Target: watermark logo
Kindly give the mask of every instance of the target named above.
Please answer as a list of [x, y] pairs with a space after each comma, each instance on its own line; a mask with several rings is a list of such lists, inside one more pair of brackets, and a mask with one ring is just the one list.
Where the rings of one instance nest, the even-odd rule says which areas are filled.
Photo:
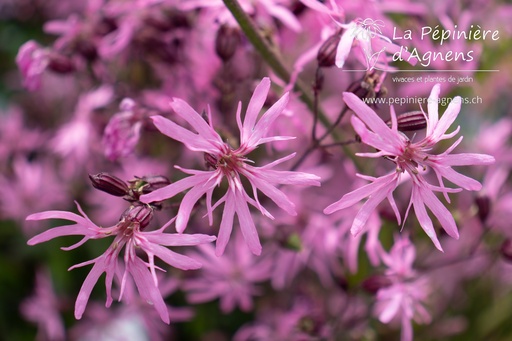
[[380, 70], [385, 71], [382, 67], [386, 65], [381, 61], [381, 56], [385, 51], [387, 47], [378, 45], [379, 49], [375, 49], [374, 42], [379, 40], [388, 43], [392, 43], [390, 39], [382, 35], [382, 29], [385, 26], [383, 20], [374, 20], [370, 17], [365, 19], [357, 19], [353, 22], [349, 24], [346, 34], [350, 35], [350, 41], [356, 41], [362, 52], [365, 60], [366, 69], [360, 70], [350, 70], [353, 71], [365, 71]]
[[[459, 70], [452, 66], [475, 61], [475, 43], [490, 40], [497, 41], [500, 37], [499, 30], [487, 30], [477, 25], [467, 25], [467, 27], [461, 28], [454, 24], [451, 28], [446, 29], [439, 25], [418, 27], [411, 29], [400, 30], [396, 27], [392, 27], [392, 40], [383, 34], [384, 22], [370, 18], [357, 19], [346, 25], [339, 25], [346, 30], [342, 37], [338, 48], [336, 65], [342, 68], [351, 48], [356, 46], [361, 50], [363, 58], [359, 61], [366, 65], [366, 69], [360, 70], [344, 70], [349, 71], [370, 71], [374, 70], [387, 71], [401, 71], [393, 67], [389, 63], [404, 61], [410, 64], [420, 66], [415, 70], [406, 70], [408, 71], [469, 71], [488, 72], [500, 70], [469, 70], [466, 66]], [[447, 70], [441, 70], [443, 64]], [[432, 68], [435, 62], [437, 67]]]
[[367, 18], [363, 20], [361, 19], [356, 19], [356, 24], [358, 24], [360, 29], [364, 30], [368, 35], [369, 33], [370, 38], [374, 38], [378, 35], [376, 34], [382, 35], [382, 30], [380, 29], [385, 26], [383, 21], [381, 20], [374, 20], [370, 18]]

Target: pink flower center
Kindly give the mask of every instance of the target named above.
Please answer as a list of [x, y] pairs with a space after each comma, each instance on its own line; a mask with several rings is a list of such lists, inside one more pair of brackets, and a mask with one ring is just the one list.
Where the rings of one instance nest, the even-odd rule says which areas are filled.
[[402, 154], [397, 156], [393, 161], [397, 164], [397, 171], [402, 172], [406, 171], [412, 176], [418, 174], [417, 168], [421, 165], [424, 171], [426, 168], [422, 161], [425, 161], [428, 157], [422, 149], [408, 141]]
[[241, 154], [227, 145], [225, 145], [223, 149], [223, 154], [219, 156], [214, 155], [210, 154], [205, 154], [205, 159], [207, 166], [212, 168], [216, 170], [220, 170], [225, 176], [234, 177], [245, 165], [246, 158]]

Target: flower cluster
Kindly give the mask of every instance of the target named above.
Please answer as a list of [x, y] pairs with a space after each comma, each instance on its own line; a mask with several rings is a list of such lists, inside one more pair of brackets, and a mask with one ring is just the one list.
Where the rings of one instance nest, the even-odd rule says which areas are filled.
[[[371, 183], [345, 195], [341, 199], [327, 207], [324, 212], [328, 214], [353, 205], [365, 198], [369, 198], [356, 215], [350, 231], [356, 236], [363, 230], [370, 213], [387, 197], [400, 224], [402, 220], [392, 193], [399, 184], [402, 174], [407, 174], [412, 183], [412, 192], [404, 222], [412, 205], [422, 227], [438, 249], [443, 250], [436, 235], [432, 221], [427, 214], [426, 207], [430, 209], [449, 236], [458, 239], [459, 235], [454, 218], [435, 195], [433, 191], [442, 192], [449, 203], [448, 193], [458, 192], [463, 189], [476, 191], [481, 189], [480, 183], [452, 169], [451, 166], [488, 165], [495, 161], [491, 155], [466, 153], [458, 154], [450, 154], [461, 141], [462, 136], [444, 152], [437, 155], [431, 153], [432, 148], [441, 141], [455, 136], [460, 128], [448, 134], [446, 132], [457, 117], [461, 106], [461, 99], [457, 96], [450, 104], [440, 120], [438, 113], [438, 104], [440, 85], [436, 84], [433, 88], [428, 101], [428, 115], [425, 113], [426, 125], [426, 137], [414, 143], [404, 134], [398, 130], [398, 121], [393, 108], [391, 106], [391, 119], [392, 123], [391, 128], [369, 107], [352, 93], [344, 93], [344, 100], [356, 115], [351, 117], [351, 122], [362, 142], [377, 149], [376, 153], [359, 153], [358, 156], [373, 157], [384, 157], [395, 163], [395, 171], [378, 178], [360, 176]], [[439, 186], [428, 183], [423, 174], [429, 170], [433, 170], [439, 182]], [[444, 186], [443, 179], [444, 178], [461, 187], [453, 189]]]
[[[72, 266], [70, 269], [92, 264], [93, 266], [82, 286], [78, 295], [75, 306], [75, 316], [78, 320], [82, 317], [93, 288], [102, 274], [106, 274], [105, 280], [107, 295], [106, 307], [110, 306], [113, 300], [112, 295], [112, 283], [116, 275], [121, 284], [119, 300], [122, 299], [127, 281], [134, 280], [141, 297], [158, 311], [160, 317], [166, 324], [170, 322], [169, 313], [158, 288], [158, 281], [155, 262], [155, 257], [159, 258], [169, 265], [184, 270], [201, 268], [201, 263], [189, 257], [181, 255], [164, 247], [167, 246], [192, 246], [214, 241], [216, 237], [199, 234], [190, 235], [165, 233], [166, 224], [157, 230], [145, 231], [153, 217], [154, 205], [139, 203], [134, 197], [138, 196], [139, 192], [151, 192], [151, 187], [155, 185], [153, 179], [137, 179], [133, 181], [136, 185], [129, 189], [126, 183], [115, 177], [105, 174], [90, 176], [95, 186], [115, 196], [127, 196], [129, 201], [133, 201], [122, 215], [118, 223], [109, 227], [100, 227], [93, 223], [77, 203], [81, 216], [74, 213], [62, 211], [47, 211], [27, 216], [27, 220], [63, 219], [77, 223], [72, 225], [66, 225], [50, 229], [28, 240], [28, 245], [35, 245], [59, 237], [69, 235], [78, 235], [83, 237], [78, 243], [62, 249], [67, 250], [74, 249], [91, 239], [100, 239], [114, 236], [113, 242], [104, 253], [95, 259]], [[142, 259], [137, 253], [138, 248], [146, 254], [147, 260]], [[123, 264], [120, 264], [120, 254], [124, 247]], [[145, 185], [139, 186], [140, 181]]]

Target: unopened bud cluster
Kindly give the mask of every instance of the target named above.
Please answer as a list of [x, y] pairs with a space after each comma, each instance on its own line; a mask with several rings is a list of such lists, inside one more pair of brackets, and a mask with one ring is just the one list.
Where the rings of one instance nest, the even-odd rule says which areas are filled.
[[340, 30], [329, 37], [320, 47], [318, 51], [317, 57], [318, 67], [331, 67], [335, 65], [335, 61], [337, 50], [342, 34], [342, 30]]
[[93, 175], [89, 175], [93, 187], [114, 196], [121, 197], [126, 201], [130, 202], [130, 206], [124, 211], [120, 218], [119, 224], [130, 226], [135, 223], [142, 229], [149, 225], [153, 217], [155, 209], [162, 208], [159, 202], [144, 203], [138, 200], [141, 195], [150, 193], [155, 190], [161, 188], [170, 184], [170, 182], [165, 176], [153, 176], [137, 177], [126, 182], [111, 174], [104, 172]]
[[151, 205], [143, 204], [132, 205], [125, 210], [121, 216], [120, 222], [129, 224], [134, 223], [139, 224], [140, 229], [147, 227], [152, 219], [154, 214], [154, 209]]
[[172, 183], [166, 177], [161, 175], [155, 176], [136, 177], [133, 179], [128, 181], [127, 183], [115, 176], [108, 173], [103, 172], [93, 175], [89, 175], [92, 185], [97, 189], [117, 197], [122, 197], [129, 202], [138, 203], [141, 195], [150, 193], [155, 190], [166, 186]]
[[[427, 125], [425, 114], [421, 111], [411, 111], [397, 116], [397, 127], [398, 131], [404, 132], [411, 131], [415, 131], [425, 129]], [[391, 120], [389, 120], [386, 122], [388, 126], [391, 126]]]
[[224, 23], [218, 30], [215, 40], [215, 51], [218, 56], [225, 62], [229, 60], [234, 56], [239, 45], [241, 41], [241, 33], [238, 27], [232, 27]]

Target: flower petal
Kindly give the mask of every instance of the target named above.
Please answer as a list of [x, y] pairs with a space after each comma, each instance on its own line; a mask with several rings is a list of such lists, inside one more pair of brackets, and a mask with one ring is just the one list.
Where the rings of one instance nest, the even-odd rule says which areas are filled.
[[270, 87], [271, 83], [269, 78], [265, 76], [261, 81], [256, 87], [250, 100], [247, 109], [246, 114], [244, 118], [243, 124], [243, 128], [241, 131], [241, 144], [247, 141], [251, 135], [254, 129], [258, 117], [267, 97]]
[[189, 257], [180, 254], [170, 250], [162, 246], [152, 242], [151, 250], [144, 250], [148, 253], [152, 253], [166, 263], [176, 268], [184, 270], [197, 269], [201, 268], [202, 264], [199, 262]]
[[159, 314], [162, 321], [168, 324], [170, 323], [169, 313], [166, 305], [159, 290], [156, 286], [149, 271], [144, 263], [139, 258], [135, 257], [133, 261], [127, 263], [127, 271], [129, 271], [136, 285], [141, 298], [153, 306]]
[[173, 234], [163, 233], [155, 231], [151, 231], [144, 234], [145, 238], [150, 242], [160, 244], [158, 245], [173, 246], [189, 246], [212, 242], [216, 240], [217, 237], [203, 234]]
[[412, 192], [411, 201], [413, 205], [415, 213], [420, 224], [423, 229], [430, 238], [438, 250], [443, 251], [438, 239], [430, 217], [429, 217], [425, 208], [424, 203], [416, 186], [414, 186]]
[[350, 53], [355, 36], [354, 29], [358, 26], [354, 23], [350, 23], [346, 30], [342, 35], [339, 43], [338, 43], [335, 60], [335, 65], [339, 68], [343, 68], [344, 64]]
[[236, 193], [238, 194], [234, 197], [235, 203], [235, 210], [236, 210], [240, 226], [243, 237], [249, 248], [252, 253], [259, 256], [261, 254], [262, 248], [256, 228], [248, 206], [241, 193]]
[[374, 133], [380, 136], [382, 140], [387, 142], [393, 148], [399, 148], [402, 144], [402, 140], [400, 136], [396, 131], [392, 131], [387, 125], [372, 109], [353, 93], [345, 92], [343, 94], [343, 98], [345, 102], [354, 112], [370, 129]]
[[194, 151], [213, 152], [217, 150], [215, 147], [215, 140], [208, 140], [203, 136], [199, 134], [194, 133], [189, 130], [184, 128], [177, 124], [161, 116], [156, 115], [151, 117], [156, 128], [163, 134], [176, 140], [181, 142], [189, 149]]
[[429, 136], [433, 135], [434, 129], [436, 128], [438, 121], [438, 102], [440, 91], [440, 84], [435, 84], [430, 93], [427, 104], [428, 112], [428, 121], [426, 135]]
[[216, 243], [216, 247], [215, 254], [218, 257], [222, 256], [230, 237], [233, 227], [233, 223], [235, 211], [235, 202], [232, 191], [228, 190], [225, 197], [225, 203], [218, 235]]

